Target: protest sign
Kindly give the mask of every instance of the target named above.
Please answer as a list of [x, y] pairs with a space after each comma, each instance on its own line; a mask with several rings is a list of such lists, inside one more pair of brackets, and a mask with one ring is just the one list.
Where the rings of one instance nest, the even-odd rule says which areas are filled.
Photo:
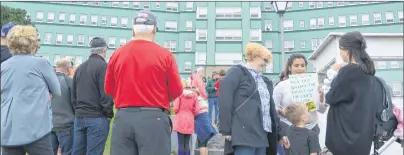
[[306, 103], [308, 106], [310, 111], [314, 111], [318, 109], [313, 99], [314, 99], [314, 94], [316, 90], [317, 78], [317, 74], [315, 73], [306, 73], [304, 74], [300, 74], [290, 75], [289, 78], [292, 94], [292, 101], [295, 103]]

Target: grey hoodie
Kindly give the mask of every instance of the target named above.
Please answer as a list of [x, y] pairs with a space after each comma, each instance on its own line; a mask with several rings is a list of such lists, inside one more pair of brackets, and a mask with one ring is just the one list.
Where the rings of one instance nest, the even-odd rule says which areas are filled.
[[65, 75], [64, 73], [56, 72], [57, 77], [60, 84], [61, 94], [61, 96], [56, 96], [52, 99], [51, 103], [52, 107], [52, 115], [53, 115], [52, 119], [53, 127], [52, 131], [63, 130], [63, 129], [73, 127], [75, 116], [75, 110], [74, 105], [71, 99], [71, 97], [72, 79]]

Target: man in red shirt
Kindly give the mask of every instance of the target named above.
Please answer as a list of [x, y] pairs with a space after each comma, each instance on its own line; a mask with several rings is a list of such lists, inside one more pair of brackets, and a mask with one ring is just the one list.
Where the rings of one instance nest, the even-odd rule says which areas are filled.
[[183, 90], [180, 77], [175, 59], [172, 53], [168, 50], [162, 47], [153, 41], [157, 30], [157, 18], [148, 10], [139, 11], [133, 22], [133, 29], [134, 39], [116, 50], [110, 58], [105, 79], [105, 92], [113, 97], [117, 111], [112, 131], [110, 155], [168, 155], [171, 151], [171, 121], [169, 117], [169, 103], [182, 94]]

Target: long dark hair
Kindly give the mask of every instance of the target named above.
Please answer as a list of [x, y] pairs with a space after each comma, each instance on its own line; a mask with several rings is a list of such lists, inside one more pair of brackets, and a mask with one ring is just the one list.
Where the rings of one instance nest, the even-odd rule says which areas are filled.
[[305, 56], [301, 54], [297, 53], [292, 54], [289, 58], [288, 58], [286, 67], [285, 69], [286, 75], [290, 75], [291, 73], [290, 69], [289, 69], [292, 65], [295, 59], [304, 59], [306, 68], [307, 68], [308, 62]]
[[351, 63], [351, 60], [354, 59], [359, 66], [361, 70], [370, 75], [375, 75], [375, 67], [374, 63], [366, 51], [367, 46], [364, 38], [360, 32], [358, 31], [352, 31], [354, 32], [349, 32], [341, 36], [340, 40], [339, 41], [339, 48], [345, 50], [347, 50], [349, 55], [349, 62], [347, 63]]

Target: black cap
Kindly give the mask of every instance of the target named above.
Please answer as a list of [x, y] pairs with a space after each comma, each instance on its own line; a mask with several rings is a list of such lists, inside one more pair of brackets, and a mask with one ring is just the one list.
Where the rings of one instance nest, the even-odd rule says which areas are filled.
[[94, 37], [90, 42], [90, 48], [94, 48], [105, 47], [109, 48], [108, 47], [104, 39], [99, 37]]

